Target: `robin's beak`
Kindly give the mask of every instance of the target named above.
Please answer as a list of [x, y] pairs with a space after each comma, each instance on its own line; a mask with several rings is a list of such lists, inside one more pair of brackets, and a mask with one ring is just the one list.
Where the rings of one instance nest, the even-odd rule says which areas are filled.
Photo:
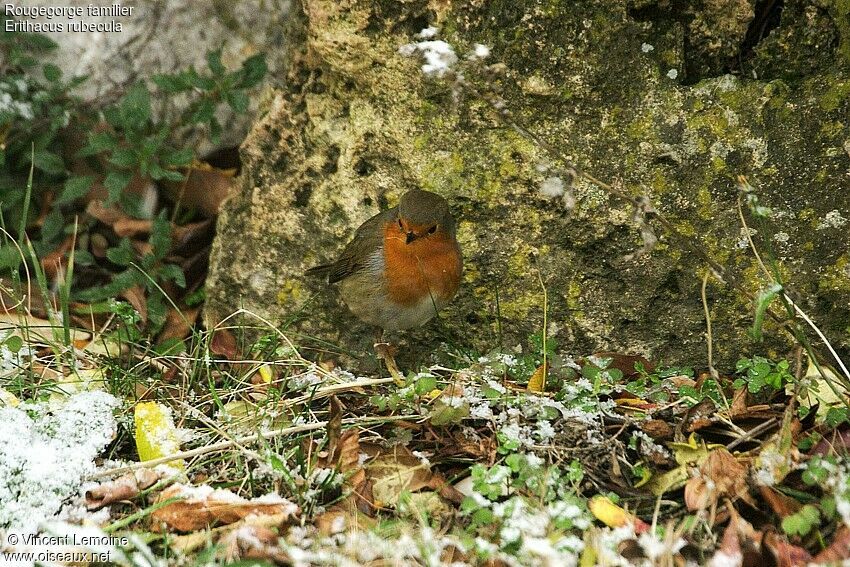
[[406, 244], [409, 244], [414, 241], [417, 237], [417, 236], [414, 232], [410, 231], [406, 233]]

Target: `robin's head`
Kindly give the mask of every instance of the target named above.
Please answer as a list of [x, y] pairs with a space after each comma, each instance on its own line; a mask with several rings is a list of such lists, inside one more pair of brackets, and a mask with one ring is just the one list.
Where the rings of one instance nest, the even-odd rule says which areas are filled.
[[397, 225], [402, 236], [407, 244], [423, 239], [433, 238], [438, 239], [455, 238], [455, 223], [445, 199], [438, 195], [424, 190], [414, 189], [404, 194], [399, 201]]

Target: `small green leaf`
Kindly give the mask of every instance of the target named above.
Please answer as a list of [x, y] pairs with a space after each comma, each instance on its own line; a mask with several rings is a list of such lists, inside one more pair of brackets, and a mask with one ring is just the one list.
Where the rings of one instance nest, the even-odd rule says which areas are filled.
[[22, 261], [21, 253], [19, 252], [17, 247], [12, 244], [7, 244], [3, 245], [0, 245], [0, 270], [17, 270], [19, 267]]
[[81, 157], [85, 157], [98, 154], [104, 151], [115, 148], [117, 144], [116, 138], [111, 134], [107, 132], [97, 132], [89, 135], [88, 139], [88, 143], [84, 148], [79, 151], [77, 155]]
[[138, 83], [129, 90], [120, 103], [121, 112], [125, 127], [136, 129], [141, 129], [146, 125], [151, 116], [151, 108], [150, 93], [144, 83]]
[[208, 123], [214, 118], [215, 106], [212, 100], [208, 99], [203, 99], [198, 104], [194, 111], [191, 115], [189, 119], [191, 123]]
[[54, 208], [44, 219], [41, 228], [41, 237], [43, 241], [48, 242], [52, 241], [62, 234], [65, 224], [65, 220], [60, 209]]
[[415, 390], [416, 394], [420, 396], [425, 395], [436, 389], [437, 385], [437, 380], [435, 376], [424, 376], [415, 381]]
[[184, 176], [181, 172], [172, 170], [164, 170], [162, 177], [162, 179], [175, 182], [181, 182], [184, 180]]
[[227, 71], [221, 61], [222, 49], [217, 50], [208, 52], [206, 56], [207, 61], [210, 71], [216, 76], [221, 76]]
[[122, 266], [128, 266], [135, 260], [135, 252], [128, 238], [124, 237], [117, 247], [107, 249], [106, 253], [107, 259], [108, 259], [115, 264]]
[[13, 353], [18, 353], [23, 346], [23, 340], [20, 336], [14, 335], [10, 335], [5, 341], [4, 345]]
[[265, 58], [265, 54], [261, 53], [248, 58], [244, 61], [240, 70], [241, 74], [241, 79], [238, 86], [242, 88], [249, 88], [258, 84], [265, 76], [267, 72], [267, 66]]
[[95, 259], [93, 255], [89, 252], [87, 250], [77, 249], [74, 255], [74, 264], [81, 266], [90, 266], [95, 264]]
[[165, 264], [160, 271], [160, 277], [165, 281], [174, 281], [176, 285], [182, 288], [186, 287], [185, 275], [182, 269], [177, 264]]
[[109, 162], [120, 167], [128, 167], [137, 163], [138, 163], [138, 157], [135, 151], [129, 148], [123, 148], [119, 147], [114, 149], [109, 159]]
[[65, 173], [65, 165], [63, 159], [59, 156], [51, 152], [44, 150], [36, 151], [33, 155], [33, 165], [38, 169], [52, 175], [61, 175]]
[[161, 74], [163, 75], [155, 75], [152, 79], [153, 81], [159, 88], [168, 93], [175, 94], [191, 89], [191, 87], [184, 74], [168, 75]]
[[209, 91], [215, 88], [216, 84], [215, 80], [209, 77], [203, 77], [197, 74], [197, 72], [192, 72], [186, 75], [187, 82], [193, 87], [205, 91]]
[[164, 178], [166, 174], [166, 172], [159, 164], [154, 162], [150, 164], [150, 166], [148, 169], [148, 173], [152, 179], [156, 180], [160, 180]]
[[160, 160], [161, 165], [166, 168], [182, 166], [189, 164], [193, 159], [195, 155], [193, 149], [189, 148], [184, 148], [186, 149], [169, 151], [164, 153]]
[[246, 93], [242, 90], [237, 90], [226, 93], [225, 98], [230, 107], [237, 113], [243, 113], [247, 111], [249, 106], [249, 99]]
[[86, 195], [89, 191], [95, 179], [93, 175], [78, 177], [72, 177], [65, 181], [63, 190], [57, 201], [58, 204], [65, 204], [70, 203]]
[[131, 268], [114, 276], [111, 282], [104, 285], [83, 290], [77, 293], [76, 296], [80, 301], [88, 302], [105, 300], [113, 298], [123, 291], [135, 285], [139, 284], [143, 277], [135, 268]]
[[53, 64], [47, 63], [42, 68], [45, 79], [51, 83], [56, 82], [61, 78], [62, 73], [59, 67]]
[[158, 259], [162, 259], [169, 252], [171, 244], [171, 224], [163, 214], [160, 214], [153, 222], [152, 230], [149, 243], [150, 242], [153, 254]]
[[120, 171], [113, 171], [108, 173], [104, 181], [104, 186], [107, 190], [108, 194], [107, 204], [111, 204], [115, 202], [120, 198], [121, 194], [130, 182], [133, 176], [132, 172]]
[[215, 117], [210, 118], [210, 137], [213, 144], [219, 144], [222, 131], [221, 126]]

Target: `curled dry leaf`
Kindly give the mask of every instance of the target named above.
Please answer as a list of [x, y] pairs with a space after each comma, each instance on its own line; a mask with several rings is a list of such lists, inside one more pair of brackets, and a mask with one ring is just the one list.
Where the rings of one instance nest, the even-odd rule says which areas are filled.
[[232, 332], [228, 329], [216, 329], [213, 334], [210, 344], [210, 351], [217, 356], [222, 356], [230, 360], [235, 360], [240, 359], [236, 339]]
[[237, 184], [232, 170], [217, 169], [205, 163], [197, 162], [188, 169], [188, 177], [182, 182], [168, 182], [164, 184], [166, 191], [173, 200], [180, 202], [182, 206], [198, 210], [206, 216], [213, 216], [217, 215], [222, 202], [235, 191]]
[[642, 431], [651, 437], [656, 440], [669, 440], [673, 438], [673, 429], [666, 421], [658, 419], [652, 419], [650, 420], [644, 421], [639, 424]]
[[767, 532], [763, 539], [763, 545], [773, 556], [777, 567], [803, 567], [812, 563], [812, 556], [803, 548], [792, 544], [783, 536], [773, 532]]
[[207, 546], [210, 541], [216, 541], [232, 531], [241, 529], [245, 527], [271, 529], [286, 525], [291, 522], [291, 515], [286, 513], [275, 515], [247, 516], [244, 520], [227, 525], [182, 535], [174, 535], [169, 538], [169, 545], [171, 549], [179, 553], [188, 554]]
[[768, 504], [775, 514], [781, 519], [783, 519], [798, 512], [802, 506], [798, 501], [788, 496], [769, 486], [759, 486], [759, 491], [762, 497]]
[[714, 423], [713, 417], [716, 409], [714, 402], [710, 398], [706, 397], [699, 403], [688, 409], [680, 425], [683, 431], [690, 433], [697, 431]]
[[246, 525], [229, 531], [220, 538], [218, 557], [228, 564], [235, 562], [241, 559], [247, 560], [270, 561], [276, 564], [288, 565], [292, 563], [290, 556], [277, 545], [278, 533], [267, 527]]
[[132, 499], [142, 491], [154, 485], [158, 480], [164, 476], [164, 472], [143, 468], [126, 474], [114, 480], [102, 483], [95, 487], [85, 492], [86, 508], [90, 511], [97, 510], [113, 502]]
[[690, 511], [704, 509], [716, 503], [720, 497], [740, 498], [753, 503], [748, 493], [747, 479], [747, 467], [739, 462], [729, 451], [722, 447], [711, 451], [705, 460], [700, 464], [698, 475], [688, 480], [685, 486], [685, 503]]
[[283, 515], [283, 522], [291, 521], [299, 511], [298, 506], [282, 497], [271, 495], [251, 500], [247, 500], [231, 492], [224, 490], [215, 490], [207, 485], [194, 487], [178, 484], [164, 490], [157, 499], [158, 504], [174, 498], [180, 499], [155, 510], [151, 515], [152, 529], [157, 530], [163, 528], [183, 532], [189, 532], [213, 526], [231, 524], [252, 515], [260, 516]]

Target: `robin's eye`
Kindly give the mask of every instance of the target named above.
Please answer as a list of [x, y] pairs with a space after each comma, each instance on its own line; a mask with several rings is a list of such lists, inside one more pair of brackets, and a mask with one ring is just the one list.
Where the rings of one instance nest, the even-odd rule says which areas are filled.
[[433, 234], [435, 233], [437, 229], [437, 225], [435, 225], [431, 227], [427, 230], [428, 234]]

